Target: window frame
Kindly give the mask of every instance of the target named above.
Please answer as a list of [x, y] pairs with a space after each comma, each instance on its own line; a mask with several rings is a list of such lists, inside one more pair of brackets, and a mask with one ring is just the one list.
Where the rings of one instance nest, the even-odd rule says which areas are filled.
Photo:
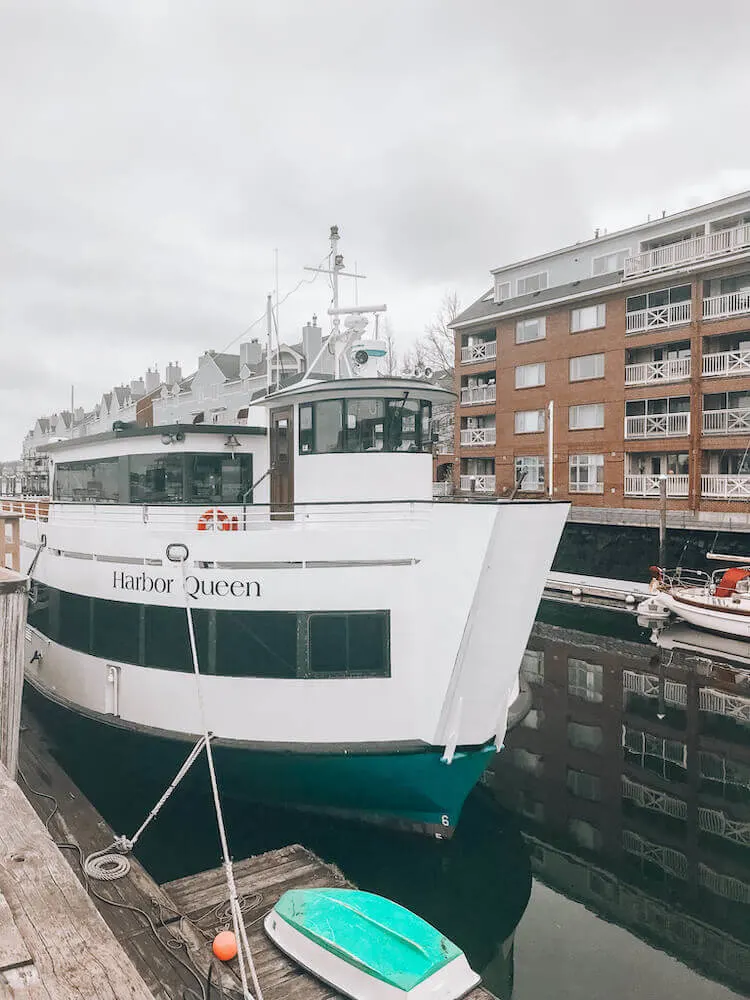
[[[515, 366], [514, 375], [514, 385], [516, 390], [520, 390], [534, 388], [543, 387], [546, 383], [546, 361], [523, 364]], [[519, 385], [519, 372], [530, 369], [537, 368], [541, 369], [541, 381], [530, 384]]]
[[[569, 381], [570, 383], [602, 379], [605, 377], [606, 363], [606, 356], [605, 352], [596, 352], [594, 353], [569, 357]], [[573, 363], [589, 359], [594, 359], [601, 358], [601, 374], [586, 375], [573, 377]]]
[[[520, 346], [524, 344], [533, 343], [546, 339], [546, 315], [527, 318], [521, 318], [516, 321], [515, 334], [515, 344]], [[532, 326], [535, 325], [539, 334], [533, 337], [523, 338], [520, 335], [523, 330]]]
[[[546, 426], [546, 415], [545, 408], [538, 408], [538, 409], [514, 411], [514, 434], [521, 434], [544, 433]], [[517, 418], [531, 414], [536, 414], [538, 417], [541, 416], [541, 420], [537, 422], [542, 424], [532, 429], [519, 429], [519, 419]]]
[[[623, 270], [625, 262], [633, 253], [630, 248], [624, 248], [606, 253], [592, 258], [592, 277], [599, 277], [608, 274], [613, 274]], [[618, 266], [613, 269], [606, 269], [601, 271], [597, 271], [596, 266], [597, 261], [608, 260], [606, 259], [616, 257], [616, 263], [619, 263], [618, 258], [622, 257], [622, 266]]]
[[[606, 411], [604, 402], [572, 404], [568, 407], [569, 413], [568, 430], [570, 431], [603, 429], [605, 427]], [[577, 426], [573, 424], [573, 412], [586, 408], [592, 408], [595, 407], [601, 407], [601, 423], [581, 425]]]
[[[299, 430], [297, 452], [301, 456], [330, 454], [432, 454], [432, 427], [433, 415], [432, 402], [419, 396], [414, 398], [377, 396], [357, 396], [353, 397], [334, 397], [312, 400], [299, 404]], [[360, 404], [367, 401], [382, 402], [384, 408], [382, 439], [383, 447], [378, 449], [354, 449], [349, 447], [350, 434], [353, 435], [358, 428], [349, 428], [348, 402]], [[317, 451], [316, 444], [317, 406], [331, 402], [340, 403], [342, 447], [333, 450]], [[410, 406], [410, 415], [414, 415], [415, 422], [414, 439], [415, 449], [393, 447], [395, 422], [392, 413], [397, 406], [402, 410], [408, 402]], [[309, 413], [310, 427], [303, 426]], [[403, 444], [403, 427], [400, 423], [401, 435], [400, 440]], [[416, 404], [416, 410], [411, 411], [411, 404]]]
[[[570, 313], [570, 332], [571, 334], [604, 328], [606, 325], [606, 302], [602, 302], [584, 306], [571, 308]], [[576, 324], [574, 319], [576, 315], [580, 316], [590, 310], [595, 310], [596, 315], [594, 324], [585, 326]], [[579, 317], [579, 323], [581, 322]]]
[[[549, 287], [549, 270], [543, 270], [541, 271], [516, 278], [516, 295], [520, 296], [543, 291]], [[530, 290], [526, 288], [525, 283], [537, 278], [544, 278], [543, 282], [537, 287]], [[522, 282], [524, 284], [522, 290]]]

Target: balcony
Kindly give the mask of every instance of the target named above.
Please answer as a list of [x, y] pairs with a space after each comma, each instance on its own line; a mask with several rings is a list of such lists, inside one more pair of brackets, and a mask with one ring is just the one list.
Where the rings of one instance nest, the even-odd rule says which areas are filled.
[[736, 409], [704, 410], [703, 415], [703, 433], [707, 435], [731, 435], [735, 434], [742, 435], [750, 434], [750, 408], [740, 408]]
[[689, 435], [690, 429], [690, 412], [676, 412], [678, 413], [649, 414], [634, 416], [625, 416], [625, 438], [629, 440], [636, 439], [664, 438]]
[[453, 484], [449, 481], [442, 482], [433, 482], [432, 487], [432, 494], [433, 498], [448, 497], [452, 495], [453, 491]]
[[494, 445], [496, 442], [496, 427], [484, 427], [482, 428], [476, 428], [462, 429], [460, 433], [460, 441], [462, 446], [477, 446]]
[[670, 244], [626, 258], [624, 265], [624, 278], [629, 278], [684, 267], [703, 260], [736, 254], [750, 249], [750, 223], [735, 228], [722, 230], [695, 238]]
[[486, 341], [461, 348], [461, 364], [466, 364], [479, 363], [496, 359], [497, 353], [497, 341]]
[[735, 350], [716, 353], [704, 354], [702, 361], [702, 374], [707, 377], [714, 376], [728, 377], [738, 375], [750, 375], [750, 351], [744, 350]]
[[692, 301], [683, 301], [674, 303], [651, 307], [626, 313], [626, 333], [630, 334], [682, 325], [689, 324], [692, 318]]
[[[658, 498], [660, 494], [660, 481], [662, 477], [658, 475], [647, 475], [641, 474], [633, 475], [625, 474], [624, 492], [626, 496], [631, 496], [649, 498]], [[689, 490], [689, 475], [670, 475], [665, 477], [667, 485], [667, 497], [687, 498]]]
[[494, 474], [492, 475], [460, 475], [460, 487], [461, 491], [466, 492], [494, 494], [496, 478]]
[[704, 298], [703, 303], [703, 320], [710, 320], [750, 314], [750, 290], [741, 290], [725, 294]]
[[673, 382], [691, 378], [691, 357], [673, 359], [630, 364], [625, 366], [625, 386], [646, 385]]
[[701, 478], [701, 496], [707, 499], [730, 500], [750, 500], [750, 475], [723, 475], [703, 474]]
[[478, 386], [463, 388], [461, 390], [461, 405], [478, 405], [495, 403], [496, 399], [496, 384]]

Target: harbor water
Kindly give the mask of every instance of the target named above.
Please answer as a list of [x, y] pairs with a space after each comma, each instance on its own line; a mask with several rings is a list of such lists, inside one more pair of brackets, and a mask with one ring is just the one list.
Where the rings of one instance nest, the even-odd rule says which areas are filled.
[[[533, 693], [533, 710], [512, 733], [468, 801], [452, 841], [441, 842], [304, 813], [250, 806], [223, 788], [231, 848], [236, 859], [299, 842], [334, 864], [362, 888], [394, 898], [436, 925], [464, 949], [470, 962], [499, 1000], [655, 998], [677, 996], [682, 1000], [718, 1000], [750, 994], [750, 670], [734, 669], [709, 656], [685, 655], [659, 648], [629, 614], [543, 603], [524, 659], [523, 674]], [[117, 831], [131, 835], [163, 789], [146, 768], [108, 753], [106, 743], [72, 717], [44, 711], [60, 762]], [[160, 883], [218, 865], [220, 858], [213, 811], [205, 782], [180, 787], [140, 843], [137, 855]]]

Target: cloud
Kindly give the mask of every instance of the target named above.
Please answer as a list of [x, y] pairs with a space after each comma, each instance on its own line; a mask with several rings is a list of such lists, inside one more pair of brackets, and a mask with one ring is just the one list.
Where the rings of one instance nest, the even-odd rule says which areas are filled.
[[[281, 292], [293, 288], [327, 252], [328, 227], [339, 224], [346, 263], [367, 273], [359, 298], [385, 302], [402, 347], [422, 331], [446, 289], [456, 289], [466, 303], [490, 286], [489, 268], [593, 235], [595, 226], [613, 228], [746, 184], [749, 141], [742, 128], [750, 67], [734, 53], [739, 24], [747, 23], [746, 4], [632, 0], [627, 7], [577, 0], [566, 3], [427, 0], [252, 4], [239, 0], [134, 0], [126, 5], [83, 0], [27, 0], [0, 7], [0, 118], [3, 122], [3, 174], [0, 183], [0, 336], [6, 360], [0, 383], [0, 458], [18, 455], [22, 435], [38, 415], [66, 406], [74, 382], [78, 401], [91, 405], [111, 386], [176, 357], [188, 371], [205, 348], [221, 349], [264, 313], [266, 294], [274, 287], [274, 248], [278, 248]], [[323, 317], [331, 296], [324, 279], [302, 286], [280, 311], [283, 335], [292, 341], [313, 311]]]

